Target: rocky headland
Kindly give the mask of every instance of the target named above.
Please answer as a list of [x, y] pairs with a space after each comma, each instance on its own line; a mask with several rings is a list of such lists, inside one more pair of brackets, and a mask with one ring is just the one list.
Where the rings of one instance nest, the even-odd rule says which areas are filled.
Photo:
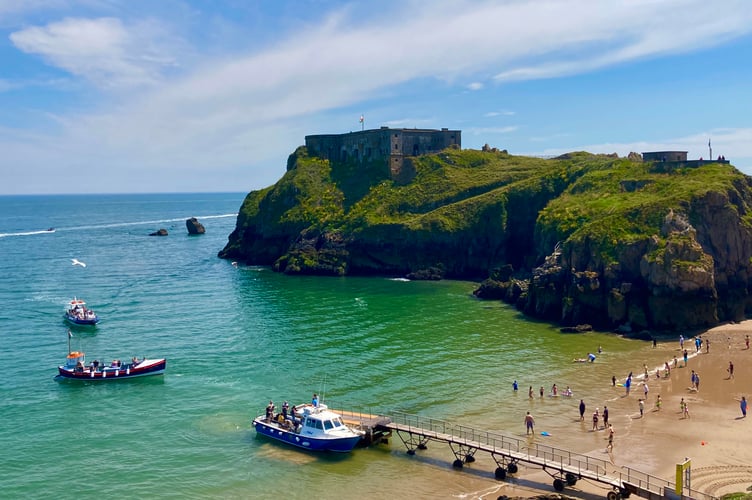
[[404, 159], [412, 175], [395, 179], [379, 163], [334, 163], [309, 155], [303, 146], [290, 155], [285, 175], [274, 185], [248, 194], [240, 208], [236, 226], [219, 257], [260, 265], [288, 274], [343, 275], [386, 275], [428, 279], [448, 278], [483, 281], [474, 294], [481, 298], [506, 300], [528, 315], [569, 326], [585, 324], [628, 332], [706, 328], [725, 321], [741, 321], [752, 306], [749, 295], [752, 263], [752, 179], [728, 164], [709, 162], [696, 167], [644, 161], [634, 153], [627, 158], [578, 152], [551, 159], [512, 156], [505, 151], [448, 149], [436, 154]]

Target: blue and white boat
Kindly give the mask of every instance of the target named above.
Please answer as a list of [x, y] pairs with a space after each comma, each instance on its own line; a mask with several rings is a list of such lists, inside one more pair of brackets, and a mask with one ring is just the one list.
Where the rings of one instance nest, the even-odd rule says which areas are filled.
[[69, 322], [76, 325], [84, 325], [91, 326], [95, 325], [99, 322], [99, 318], [93, 310], [86, 308], [86, 303], [80, 299], [75, 298], [69, 302], [65, 312], [65, 319]]
[[267, 412], [256, 417], [253, 421], [253, 425], [257, 433], [282, 442], [301, 448], [314, 451], [349, 452], [362, 440], [364, 433], [349, 427], [342, 421], [341, 415], [331, 411], [323, 403], [315, 406], [312, 403], [298, 406], [294, 406], [292, 411], [286, 417], [281, 413], [276, 415], [267, 408]]

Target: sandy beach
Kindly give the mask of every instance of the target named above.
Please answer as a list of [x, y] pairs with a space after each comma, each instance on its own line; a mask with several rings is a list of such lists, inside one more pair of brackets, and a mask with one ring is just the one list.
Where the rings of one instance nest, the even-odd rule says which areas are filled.
[[[670, 377], [661, 369], [661, 379], [657, 378], [654, 367], [649, 369], [648, 393], [642, 418], [639, 411], [639, 400], [644, 394], [644, 369], [640, 360], [636, 360], [632, 387], [628, 397], [624, 388], [617, 385], [614, 397], [608, 404], [615, 435], [613, 451], [606, 453], [607, 435], [605, 428], [597, 432], [603, 433], [603, 449], [585, 452], [590, 456], [611, 460], [616, 468], [625, 466], [669, 480], [674, 480], [676, 465], [685, 457], [691, 459], [691, 488], [717, 497], [734, 492], [752, 492], [752, 414], [743, 419], [739, 400], [743, 395], [749, 400], [752, 395], [752, 350], [746, 348], [745, 337], [752, 334], [752, 320], [735, 324], [725, 324], [697, 334], [703, 341], [701, 352], [696, 352], [694, 337], [690, 336], [683, 344], [691, 356], [685, 368], [678, 333], [675, 342], [665, 339], [656, 346], [657, 350], [664, 351], [671, 368]], [[522, 468], [518, 478], [500, 488], [499, 495], [527, 497], [552, 492], [551, 478], [540, 470]], [[575, 487], [565, 489], [563, 493], [580, 498], [604, 498], [608, 490], [600, 485], [579, 481]], [[690, 378], [693, 369], [700, 377], [699, 390], [693, 390]], [[681, 410], [682, 397], [687, 404], [690, 416], [685, 416]], [[587, 425], [591, 427], [591, 409], [585, 415]], [[655, 404], [658, 393], [663, 401], [658, 410]], [[728, 373], [729, 361], [734, 364], [733, 377]], [[674, 355], [678, 366], [674, 369]]]

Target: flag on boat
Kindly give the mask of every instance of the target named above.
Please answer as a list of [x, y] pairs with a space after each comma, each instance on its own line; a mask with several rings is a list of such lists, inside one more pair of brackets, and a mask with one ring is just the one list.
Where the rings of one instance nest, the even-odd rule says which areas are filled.
[[359, 122], [362, 123], [364, 122], [364, 115], [360, 115]]
[[72, 334], [70, 330], [68, 330], [68, 337], [71, 338], [72, 338]]

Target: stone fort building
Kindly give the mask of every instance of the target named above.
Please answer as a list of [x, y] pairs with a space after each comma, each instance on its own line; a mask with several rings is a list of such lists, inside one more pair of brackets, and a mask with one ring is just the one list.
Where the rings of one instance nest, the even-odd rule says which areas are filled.
[[407, 180], [411, 175], [411, 162], [405, 162], [406, 158], [438, 152], [449, 147], [461, 148], [461, 130], [438, 129], [395, 129], [386, 127], [381, 128], [341, 134], [309, 135], [305, 137], [305, 145], [310, 155], [326, 159], [333, 163], [382, 163], [387, 166], [389, 179], [398, 180]]

